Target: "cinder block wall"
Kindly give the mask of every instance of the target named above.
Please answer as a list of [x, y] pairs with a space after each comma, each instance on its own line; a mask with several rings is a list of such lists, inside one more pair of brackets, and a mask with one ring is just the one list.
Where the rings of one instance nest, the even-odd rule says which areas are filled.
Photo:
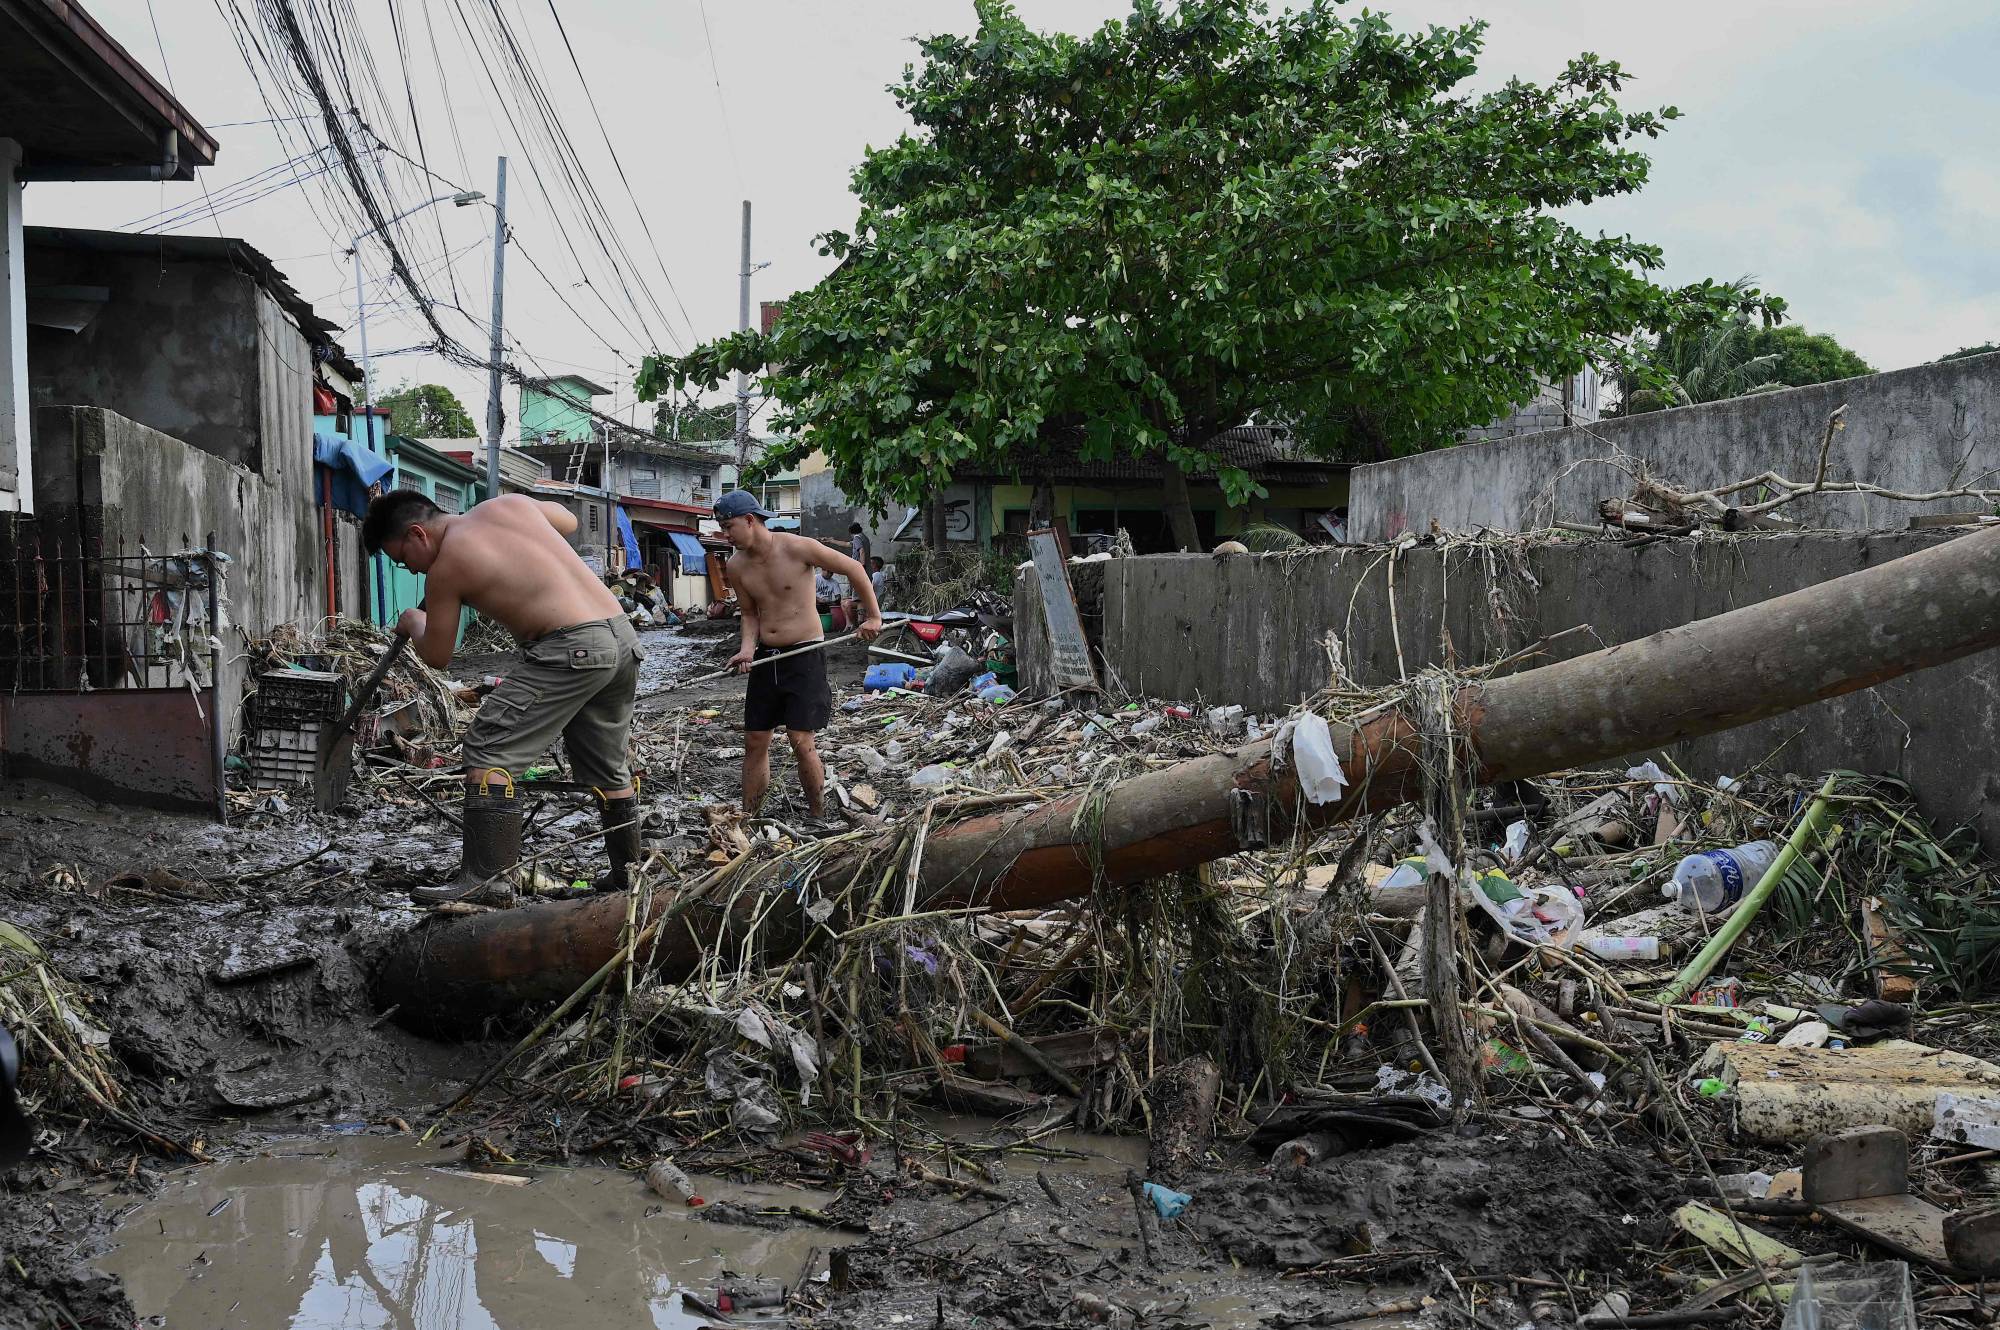
[[[1568, 627], [1589, 626], [1540, 662], [1586, 652], [1758, 602], [1927, 547], [1960, 532], [1889, 533], [1835, 533], [1714, 538], [1630, 548], [1614, 540], [1534, 544], [1518, 540], [1409, 549], [1392, 558], [1386, 548], [1323, 549], [1287, 556], [1162, 555], [1103, 563], [1102, 653], [1111, 682], [1130, 694], [1282, 711], [1327, 684], [1327, 634], [1337, 637], [1354, 679], [1377, 685], [1445, 659], [1446, 643], [1462, 665], [1491, 661]], [[1944, 825], [1973, 824], [1989, 848], [2000, 849], [2000, 772], [1980, 756], [2000, 746], [2000, 697], [1993, 651], [1668, 750], [1679, 764], [1703, 778], [1765, 768], [1811, 775], [1835, 767], [1896, 775], [1910, 782], [1927, 814]], [[1016, 594], [1017, 640], [1030, 689], [1042, 688], [1046, 643], [1034, 580], [1022, 578]]]
[[[1732, 483], [1769, 471], [1803, 482], [1816, 476], [1828, 416], [1844, 404], [1846, 427], [1836, 434], [1828, 459], [1828, 476], [1913, 493], [1968, 486], [2000, 488], [2000, 353], [1825, 384], [1466, 445], [1354, 469], [1350, 478], [1350, 527], [1356, 540], [1383, 541], [1407, 531], [1427, 532], [1434, 522], [1449, 532], [1538, 530], [1558, 519], [1596, 523], [1598, 501], [1631, 493], [1631, 478], [1613, 462], [1620, 457], [1644, 462], [1653, 474], [1690, 490]], [[1962, 499], [1917, 504], [1851, 495], [1826, 495], [1788, 506], [1783, 515], [1815, 526], [1847, 530], [1902, 529], [1913, 514], [1974, 509], [1978, 503]]]

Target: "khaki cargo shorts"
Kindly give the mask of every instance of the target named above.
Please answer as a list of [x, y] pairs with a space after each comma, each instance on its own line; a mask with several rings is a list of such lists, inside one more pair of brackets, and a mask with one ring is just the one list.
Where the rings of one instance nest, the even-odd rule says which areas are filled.
[[622, 616], [559, 629], [522, 645], [520, 662], [485, 699], [462, 741], [462, 758], [469, 772], [491, 767], [503, 770], [516, 780], [561, 737], [576, 780], [608, 792], [630, 785], [629, 735], [639, 665], [645, 654], [629, 621]]

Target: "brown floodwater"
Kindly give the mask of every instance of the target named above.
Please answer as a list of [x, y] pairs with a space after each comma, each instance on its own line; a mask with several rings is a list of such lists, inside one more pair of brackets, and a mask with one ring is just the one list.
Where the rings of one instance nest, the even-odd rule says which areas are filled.
[[[814, 1251], [838, 1243], [836, 1235], [809, 1227], [774, 1232], [710, 1223], [652, 1193], [636, 1175], [600, 1168], [516, 1170], [531, 1182], [509, 1186], [458, 1171], [449, 1155], [405, 1137], [335, 1137], [276, 1142], [255, 1155], [172, 1174], [163, 1190], [125, 1216], [102, 1266], [122, 1281], [143, 1324], [173, 1327], [284, 1327], [290, 1330], [536, 1330], [565, 1324], [612, 1330], [700, 1326], [709, 1321], [681, 1301], [682, 1289], [708, 1301], [723, 1272], [797, 1283]], [[825, 1195], [780, 1187], [735, 1186], [704, 1178], [708, 1197], [753, 1206], [822, 1205]]]

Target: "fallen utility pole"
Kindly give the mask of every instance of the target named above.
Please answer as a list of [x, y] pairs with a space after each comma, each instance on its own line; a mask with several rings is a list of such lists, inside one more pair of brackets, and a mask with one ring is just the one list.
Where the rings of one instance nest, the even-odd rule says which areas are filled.
[[[1451, 699], [1455, 727], [1471, 746], [1480, 784], [1535, 776], [1739, 726], [2000, 645], [2000, 530], [1986, 530], [1840, 578], [1618, 646], [1462, 689]], [[1088, 811], [1081, 794], [973, 818], [929, 833], [918, 880], [923, 907], [1037, 908], [1090, 893], [1097, 873], [1111, 886], [1145, 881], [1286, 838], [1300, 825], [1325, 825], [1410, 801], [1422, 793], [1418, 718], [1389, 709], [1355, 726], [1331, 726], [1350, 784], [1345, 800], [1317, 807], [1302, 801], [1291, 769], [1273, 765], [1269, 740], [1119, 781]], [[627, 920], [624, 894], [534, 905], [421, 926], [392, 954], [378, 978], [378, 1002], [425, 1015], [427, 1028], [449, 1031], [568, 996], [618, 951]], [[806, 935], [796, 897], [775, 891], [698, 905], [661, 932], [655, 966], [669, 981], [689, 975], [706, 953], [737, 956], [754, 934], [752, 961], [790, 954]], [[859, 866], [863, 853], [842, 849], [820, 866], [820, 891], [834, 895]], [[658, 893], [648, 921], [671, 907], [672, 893]]]

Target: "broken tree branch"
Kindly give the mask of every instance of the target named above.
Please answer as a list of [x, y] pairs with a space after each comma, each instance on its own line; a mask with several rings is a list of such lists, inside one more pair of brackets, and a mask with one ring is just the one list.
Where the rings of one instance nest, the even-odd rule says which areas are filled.
[[[1459, 689], [1450, 702], [1469, 747], [1476, 784], [1523, 778], [1742, 725], [2000, 644], [2000, 529], [1983, 529], [1838, 579], [1594, 653]], [[1387, 706], [1359, 724], [1330, 726], [1351, 783], [1340, 802], [1312, 806], [1299, 795], [1295, 770], [1273, 765], [1270, 740], [1135, 776], [1093, 793], [1077, 792], [1033, 806], [1004, 808], [931, 831], [917, 893], [924, 907], [1037, 908], [1093, 891], [1163, 877], [1245, 849], [1244, 835], [1279, 837], [1408, 802], [1422, 793], [1422, 746], [1415, 719]], [[569, 996], [619, 950], [626, 919], [625, 898], [612, 894], [575, 901], [542, 903], [421, 926], [390, 956], [377, 981], [378, 1003], [403, 1002], [403, 1020], [442, 1032]], [[712, 952], [756, 963], [795, 952], [807, 935], [802, 907], [776, 883], [693, 905], [659, 933], [656, 966], [670, 980], [685, 977]], [[868, 841], [829, 848], [817, 876], [829, 896], [867, 863]], [[656, 917], [682, 895], [656, 891], [651, 908]]]

